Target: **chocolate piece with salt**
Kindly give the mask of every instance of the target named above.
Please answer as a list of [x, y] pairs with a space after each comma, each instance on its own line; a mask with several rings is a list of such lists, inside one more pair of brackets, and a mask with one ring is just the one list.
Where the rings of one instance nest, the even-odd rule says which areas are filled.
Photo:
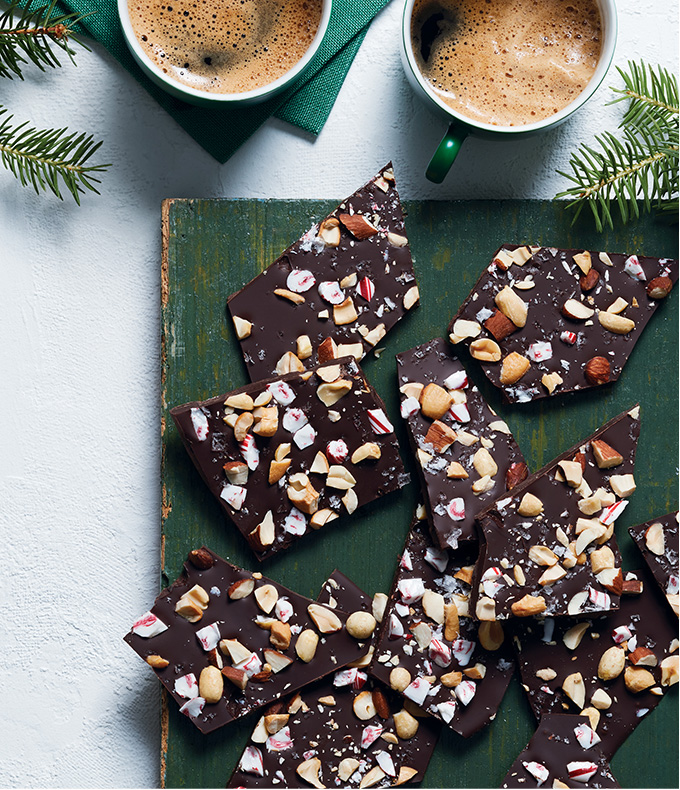
[[421, 709], [437, 718], [464, 737], [470, 736], [494, 719], [514, 670], [512, 649], [500, 623], [477, 623], [470, 617], [469, 596], [475, 556], [470, 547], [454, 551], [435, 547], [425, 522], [414, 522], [408, 535], [383, 618], [369, 673], [405, 697], [408, 711]]
[[501, 787], [506, 788], [529, 788], [542, 786], [556, 788], [584, 787], [599, 788], [616, 788], [621, 787], [612, 774], [608, 761], [599, 747], [600, 737], [592, 730], [587, 716], [563, 714], [547, 714], [542, 717], [537, 729], [530, 742], [510, 768]]
[[313, 530], [321, 529], [344, 513], [353, 513], [357, 508], [403, 486], [408, 481], [398, 451], [398, 444], [382, 402], [352, 358], [322, 364], [304, 373], [294, 373], [245, 386], [229, 394], [171, 409], [171, 413], [190, 456], [209, 488], [260, 560], [279, 552]]
[[478, 539], [474, 516], [486, 505], [526, 478], [528, 471], [523, 456], [506, 423], [493, 412], [477, 388], [470, 382], [463, 366], [444, 339], [435, 339], [423, 345], [397, 355], [398, 379], [401, 396], [401, 413], [406, 422], [412, 449], [418, 461], [418, 467], [433, 537], [439, 546], [456, 548], [459, 543]]
[[592, 727], [602, 741], [601, 749], [609, 760], [626, 738], [656, 706], [678, 678], [678, 654], [677, 621], [647, 570], [626, 575], [620, 609], [608, 614], [577, 618], [546, 618], [542, 623], [534, 620], [516, 622], [514, 641], [523, 684], [536, 719], [548, 713], [580, 712], [588, 716]]
[[349, 635], [345, 625], [347, 615], [299, 595], [262, 576], [233, 566], [203, 546], [190, 553], [181, 576], [158, 596], [152, 609], [137, 620], [124, 640], [152, 667], [170, 695], [201, 732], [207, 733], [257, 710], [361, 657], [363, 651], [358, 641]]
[[[252, 734], [251, 740], [229, 782], [228, 787], [304, 787], [308, 786], [387, 787], [423, 779], [440, 731], [440, 723], [429, 717], [415, 719], [403, 711], [401, 698], [376, 680], [370, 678], [362, 668], [353, 665], [304, 688], [299, 693], [276, 704], [261, 717]], [[323, 586], [318, 602], [328, 605], [338, 604], [350, 612], [371, 612], [371, 599], [343, 574], [336, 570]]]
[[573, 615], [617, 609], [622, 586], [621, 561], [613, 525], [626, 507], [635, 487], [633, 474], [639, 430], [639, 405], [613, 419], [593, 434], [564, 453], [479, 514], [478, 519], [484, 538], [474, 584], [474, 610], [478, 619], [493, 621], [512, 617]]
[[633, 527], [628, 530], [638, 546], [651, 572], [675, 614], [678, 615], [679, 590], [679, 569], [678, 565], [679, 551], [679, 538], [678, 534], [679, 520], [679, 513], [675, 511], [664, 516]]
[[640, 335], [662, 300], [671, 290], [678, 277], [678, 264], [676, 260], [582, 250], [573, 250], [505, 244], [495, 254], [492, 261], [452, 320], [449, 330], [452, 343], [465, 343], [491, 383], [500, 388], [508, 402], [525, 402], [570, 391], [587, 389], [617, 380]]
[[308, 231], [263, 272], [229, 298], [228, 305], [251, 380], [302, 369], [335, 357], [351, 355], [359, 359], [375, 347], [401, 318], [420, 302], [391, 162], [375, 177], [343, 202], [327, 217]]

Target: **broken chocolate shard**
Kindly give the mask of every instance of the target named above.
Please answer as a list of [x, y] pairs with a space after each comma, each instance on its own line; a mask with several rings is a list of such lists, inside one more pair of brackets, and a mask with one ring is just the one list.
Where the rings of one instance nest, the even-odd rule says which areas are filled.
[[678, 263], [675, 259], [505, 244], [498, 251], [452, 320], [449, 329], [451, 342], [467, 344], [472, 357], [478, 360], [487, 378], [500, 389], [508, 402], [519, 403], [600, 385], [617, 380], [638, 339], [660, 302], [670, 291], [678, 276]]
[[263, 272], [229, 298], [228, 303], [250, 379], [254, 381], [279, 373], [310, 366], [329, 358], [329, 346], [334, 356], [354, 355], [358, 360], [373, 349], [404, 315], [419, 304], [419, 296], [391, 162], [374, 178], [341, 203], [331, 214], [308, 231]]
[[295, 373], [251, 384], [226, 395], [173, 408], [171, 413], [188, 453], [209, 488], [260, 560], [283, 550], [308, 533], [325, 528], [332, 521], [408, 483], [399, 454], [397, 441], [383, 404], [353, 359], [345, 358], [320, 365], [302, 373]]
[[473, 587], [473, 610], [479, 619], [492, 621], [516, 617], [575, 615], [617, 609], [622, 589], [621, 559], [614, 533], [614, 523], [624, 510], [635, 487], [633, 474], [639, 430], [639, 410], [638, 406], [614, 418], [596, 432], [561, 455], [480, 513], [477, 518], [484, 539]]
[[[520, 466], [526, 471], [524, 458], [506, 423], [492, 411], [477, 388], [469, 379], [465, 369], [444, 339], [437, 339], [397, 355], [398, 379], [401, 395], [401, 413], [406, 422], [411, 446], [416, 457], [432, 535], [440, 547], [456, 548], [458, 544], [479, 539], [474, 521], [477, 513], [516, 483], [515, 477]], [[436, 385], [435, 391], [443, 401], [444, 414], [434, 419], [428, 407], [428, 385]]]
[[664, 516], [636, 526], [630, 527], [628, 531], [635, 541], [658, 585], [675, 614], [678, 615], [679, 586], [679, 517], [679, 512], [675, 511]]

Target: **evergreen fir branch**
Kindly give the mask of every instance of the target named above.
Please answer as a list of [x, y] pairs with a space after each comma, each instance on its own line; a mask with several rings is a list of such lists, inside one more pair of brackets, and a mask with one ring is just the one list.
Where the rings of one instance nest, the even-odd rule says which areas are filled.
[[74, 36], [73, 27], [83, 17], [76, 14], [54, 14], [57, 0], [53, 0], [47, 5], [31, 10], [30, 3], [25, 7], [20, 0], [12, 0], [9, 6], [0, 16], [0, 77], [6, 77], [11, 79], [15, 76], [23, 80], [23, 68], [30, 62], [42, 71], [62, 65], [58, 56], [60, 52], [74, 62], [75, 51], [70, 45], [71, 41], [89, 49]]
[[0, 161], [25, 186], [32, 186], [37, 193], [50, 191], [62, 200], [62, 189], [68, 191], [79, 205], [81, 196], [87, 189], [98, 194], [95, 184], [101, 183], [95, 175], [107, 169], [110, 164], [86, 164], [101, 146], [102, 142], [95, 142], [92, 136], [81, 133], [69, 133], [67, 128], [40, 130], [29, 126], [27, 121], [13, 126], [13, 116], [7, 114], [7, 109], [0, 106]]
[[616, 207], [623, 224], [640, 216], [639, 200], [645, 213], [656, 210], [669, 214], [678, 207], [678, 172], [679, 160], [678, 129], [678, 78], [661, 67], [648, 67], [644, 62], [630, 63], [626, 71], [619, 69], [625, 88], [612, 88], [619, 95], [611, 103], [629, 100], [630, 104], [621, 122], [618, 136], [608, 131], [595, 138], [600, 150], [586, 145], [580, 146], [570, 159], [571, 173], [557, 171], [573, 184], [555, 197], [572, 198], [568, 206], [575, 209], [574, 222], [586, 205], [590, 208], [598, 232], [606, 226], [613, 227], [612, 205]]

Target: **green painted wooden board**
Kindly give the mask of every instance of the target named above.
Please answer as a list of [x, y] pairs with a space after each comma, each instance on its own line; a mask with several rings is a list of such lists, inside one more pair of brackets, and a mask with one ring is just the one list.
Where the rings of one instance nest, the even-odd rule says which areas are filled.
[[[245, 368], [226, 311], [226, 298], [266, 266], [316, 220], [331, 210], [338, 201], [170, 200], [163, 203], [162, 374], [163, 586], [177, 576], [189, 550], [204, 543], [233, 562], [255, 570], [256, 562], [237, 530], [226, 521], [187, 457], [167, 411], [170, 406], [219, 394], [246, 383]], [[365, 360], [364, 370], [387, 403], [413, 480], [417, 481], [398, 413], [394, 354], [445, 333], [450, 318], [498, 246], [505, 241], [677, 257], [676, 229], [645, 219], [634, 226], [599, 236], [586, 221], [572, 227], [562, 204], [542, 201], [407, 202], [407, 226], [421, 291], [421, 306], [388, 336], [383, 356]], [[509, 408], [473, 365], [468, 366], [476, 383], [513, 430], [532, 472], [638, 400], [642, 403], [642, 429], [636, 466], [637, 493], [616, 528], [628, 570], [643, 563], [625, 528], [677, 508], [678, 409], [678, 299], [675, 291], [653, 318], [617, 384], [602, 389]], [[292, 550], [263, 565], [260, 570], [304, 595], [315, 597], [324, 579], [337, 566], [371, 594], [388, 589], [418, 495], [416, 482], [401, 491], [362, 509], [357, 516], [301, 542]], [[533, 732], [535, 722], [516, 677], [492, 726], [466, 741], [445, 728], [422, 786], [429, 787], [497, 787]], [[254, 717], [203, 737], [172, 703], [162, 711], [161, 780], [166, 787], [224, 787], [255, 723]], [[619, 751], [613, 762], [613, 771], [623, 787], [678, 787], [678, 699], [676, 686]]]

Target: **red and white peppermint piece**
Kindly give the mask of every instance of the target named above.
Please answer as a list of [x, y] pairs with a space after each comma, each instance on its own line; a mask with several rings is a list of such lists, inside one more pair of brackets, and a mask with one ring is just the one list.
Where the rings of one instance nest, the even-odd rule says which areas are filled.
[[297, 447], [302, 450], [310, 446], [314, 443], [317, 434], [313, 427], [309, 424], [307, 424], [294, 433], [293, 440]]
[[175, 693], [184, 698], [189, 699], [193, 699], [199, 697], [199, 692], [198, 683], [196, 677], [193, 672], [175, 679], [174, 688]]
[[183, 704], [180, 708], [179, 711], [191, 718], [194, 718], [201, 714], [205, 705], [205, 699], [197, 696]]
[[263, 759], [262, 754], [258, 748], [253, 746], [248, 746], [244, 752], [239, 763], [239, 770], [243, 772], [256, 775], [262, 777], [264, 776]]
[[457, 708], [456, 702], [453, 700], [448, 700], [436, 705], [437, 709], [443, 721], [447, 724], [451, 722], [456, 712]]
[[294, 609], [288, 598], [282, 595], [277, 601], [274, 608], [275, 615], [278, 620], [285, 623], [291, 618], [294, 613]]
[[545, 766], [535, 761], [523, 761], [523, 766], [537, 781], [539, 786], [547, 780], [549, 776], [549, 771]]
[[248, 433], [239, 445], [240, 452], [250, 471], [254, 471], [259, 464], [260, 454], [253, 435]]
[[386, 751], [377, 751], [374, 755], [379, 766], [385, 774], [393, 777], [396, 776], [396, 770], [391, 756]]
[[583, 749], [588, 749], [601, 742], [601, 739], [587, 724], [583, 723], [574, 728], [574, 732], [577, 740]]
[[304, 270], [294, 269], [289, 274], [286, 281], [286, 285], [289, 290], [298, 293], [303, 293], [311, 289], [316, 282], [316, 279], [310, 270]]
[[278, 403], [285, 406], [293, 402], [295, 398], [295, 394], [292, 388], [285, 382], [277, 382], [268, 385], [267, 390]]
[[566, 331], [561, 332], [560, 336], [560, 340], [565, 343], [569, 345], [573, 345], [576, 341], [577, 337], [576, 333], [570, 331]]
[[216, 648], [221, 638], [219, 627], [217, 623], [213, 623], [204, 627], [196, 632], [196, 636], [204, 650], [209, 651]]
[[375, 292], [375, 287], [373, 283], [369, 278], [365, 276], [359, 282], [356, 289], [357, 291], [365, 300], [370, 302]]
[[305, 515], [296, 508], [292, 508], [283, 523], [284, 531], [288, 532], [293, 535], [300, 536], [305, 534], [307, 529], [307, 520]]
[[463, 371], [457, 371], [453, 373], [444, 380], [444, 385], [447, 389], [452, 390], [462, 389], [468, 387], [468, 380], [466, 372], [462, 370]]
[[294, 433], [309, 422], [307, 416], [303, 410], [298, 408], [289, 408], [283, 413], [282, 422], [283, 428], [290, 433]]
[[192, 423], [196, 436], [199, 441], [204, 441], [207, 437], [209, 433], [209, 429], [207, 417], [201, 408], [192, 408], [190, 411], [190, 415]]
[[361, 749], [367, 749], [379, 738], [383, 731], [383, 727], [379, 725], [368, 725], [363, 730], [361, 738]]
[[433, 673], [433, 669], [431, 661], [429, 659], [425, 659], [423, 662], [424, 667], [426, 675], [432, 675]]
[[637, 256], [632, 254], [624, 263], [624, 271], [633, 279], [639, 281], [646, 281], [646, 276]]
[[420, 677], [413, 680], [406, 688], [403, 692], [404, 696], [410, 699], [418, 705], [422, 706], [431, 688], [430, 683], [422, 677]]
[[680, 583], [679, 578], [676, 574], [671, 574], [668, 579], [666, 593], [668, 595], [673, 595], [678, 594], [680, 587]]
[[552, 346], [550, 342], [546, 342], [538, 341], [530, 345], [526, 355], [535, 362], [540, 362], [552, 358], [553, 354]]
[[452, 657], [451, 650], [448, 645], [440, 640], [433, 638], [429, 646], [429, 656], [434, 662], [436, 664], [441, 667], [446, 667], [451, 663]]
[[410, 613], [410, 608], [406, 605], [396, 601], [394, 607], [398, 615], [402, 617], [408, 617]]
[[315, 756], [317, 753], [317, 751], [312, 749], [313, 750], [308, 750], [304, 752], [303, 753], [303, 760], [308, 760]]
[[554, 693], [550, 688], [549, 686], [545, 685], [544, 685], [540, 687], [540, 690], [545, 693], [550, 695], [554, 695]]
[[334, 305], [340, 305], [345, 299], [345, 295], [340, 287], [338, 282], [332, 281], [324, 281], [319, 284], [318, 289], [319, 295], [326, 301]]
[[348, 447], [345, 441], [341, 439], [337, 440], [334, 440], [328, 443], [326, 449], [326, 454], [337, 463], [342, 463], [347, 457], [349, 453]]
[[466, 679], [460, 682], [455, 688], [455, 695], [462, 704], [466, 706], [472, 701], [476, 693], [476, 684], [471, 680]]
[[469, 662], [477, 643], [458, 637], [452, 641], [451, 646], [452, 653], [458, 664], [462, 667], [466, 666]]
[[434, 567], [438, 572], [444, 572], [448, 563], [449, 556], [446, 550], [433, 547], [427, 547], [424, 557], [424, 560]]
[[420, 410], [420, 406], [419, 401], [413, 397], [409, 397], [402, 401], [400, 408], [400, 413], [402, 418], [406, 419], [414, 414], [418, 413]]
[[151, 638], [167, 630], [168, 626], [164, 623], [156, 616], [149, 611], [136, 620], [131, 629], [136, 635], [145, 638]]
[[290, 733], [290, 729], [287, 725], [276, 733], [269, 736], [266, 742], [267, 750], [270, 752], [275, 752], [287, 750], [293, 748], [293, 740]]
[[603, 525], [607, 526], [614, 522], [621, 514], [629, 504], [628, 500], [621, 500], [603, 509], [598, 518]]
[[595, 763], [586, 761], [575, 761], [567, 764], [567, 770], [570, 778], [576, 781], [586, 783], [597, 772], [597, 766]]
[[399, 568], [405, 569], [409, 571], [413, 570], [413, 564], [411, 559], [410, 552], [406, 548], [401, 556]]
[[411, 604], [422, 599], [425, 591], [423, 580], [419, 578], [400, 579], [397, 586], [401, 597], [402, 603], [407, 604]]
[[353, 690], [361, 690], [367, 681], [368, 677], [366, 673], [362, 672], [356, 668], [349, 668], [335, 673], [333, 681], [333, 685], [336, 687], [340, 687], [351, 686]]
[[246, 659], [234, 665], [238, 669], [245, 671], [249, 678], [261, 671], [262, 667], [262, 663], [258, 656], [254, 653], [250, 653], [252, 654]]
[[404, 634], [404, 629], [402, 624], [398, 617], [394, 614], [391, 614], [388, 624], [388, 639], [393, 640], [402, 637]]
[[448, 412], [454, 420], [460, 423], [469, 422], [471, 418], [467, 404], [462, 403], [460, 404], [452, 404], [449, 409]]
[[231, 484], [227, 484], [222, 490], [220, 494], [220, 498], [224, 499], [234, 510], [240, 510], [245, 500], [247, 492], [247, 489], [243, 487]]
[[379, 435], [383, 434], [391, 433], [395, 430], [393, 426], [382, 409], [369, 409], [367, 412], [370, 425], [374, 433]]
[[463, 498], [458, 497], [451, 500], [446, 507], [446, 510], [450, 518], [455, 521], [465, 520], [465, 503]]
[[616, 644], [620, 644], [628, 640], [632, 637], [632, 632], [630, 628], [626, 626], [619, 626], [612, 631], [611, 636], [613, 640]]
[[603, 610], [609, 610], [611, 607], [611, 598], [608, 593], [596, 590], [591, 586], [588, 591], [589, 593], [589, 599], [596, 609]]

